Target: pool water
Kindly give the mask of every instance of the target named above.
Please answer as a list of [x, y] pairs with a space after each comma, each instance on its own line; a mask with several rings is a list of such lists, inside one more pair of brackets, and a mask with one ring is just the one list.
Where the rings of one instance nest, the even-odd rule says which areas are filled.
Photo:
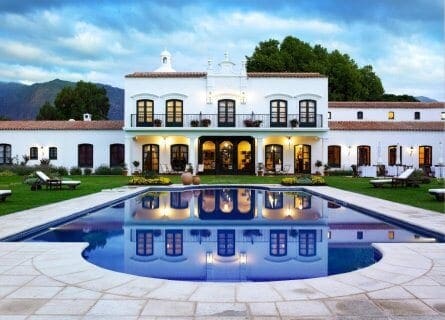
[[380, 255], [370, 244], [376, 242], [410, 242], [435, 241], [353, 210], [339, 204], [302, 191], [281, 191], [250, 188], [214, 188], [171, 191], [164, 189], [154, 190], [84, 216], [36, 235], [26, 241], [88, 242], [89, 246], [83, 252], [84, 258], [94, 264], [115, 271], [143, 276], [166, 279], [198, 281], [266, 281], [312, 278], [347, 272], [371, 265], [380, 259]]

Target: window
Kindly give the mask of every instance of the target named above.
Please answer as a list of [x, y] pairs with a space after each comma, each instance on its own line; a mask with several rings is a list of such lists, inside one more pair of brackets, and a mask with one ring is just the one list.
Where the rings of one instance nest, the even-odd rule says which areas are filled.
[[361, 120], [362, 118], [363, 120], [363, 112], [362, 111], [358, 111], [357, 114], [357, 119]]
[[169, 127], [181, 127], [183, 124], [183, 101], [181, 100], [167, 100], [166, 103], [166, 126]]
[[287, 253], [287, 230], [270, 230], [270, 255], [273, 256], [285, 256]]
[[287, 101], [283, 100], [273, 100], [271, 101], [270, 102], [270, 126], [273, 127], [287, 127]]
[[[187, 195], [188, 191], [184, 191], [184, 192], [171, 192], [170, 195], [170, 207], [174, 209], [183, 209], [188, 208], [189, 204], [189, 199], [190, 199]], [[183, 194], [184, 193], [184, 196], [182, 196]]]
[[357, 231], [356, 237], [358, 240], [362, 240], [363, 238], [363, 231]]
[[233, 100], [226, 99], [224, 100], [219, 100], [218, 103], [218, 126], [221, 127], [234, 127], [235, 125], [235, 101]]
[[275, 172], [278, 166], [281, 172], [282, 168], [283, 158], [283, 146], [281, 145], [276, 144], [272, 144], [270, 145], [266, 145], [265, 150], [265, 169], [266, 171]]
[[371, 150], [370, 146], [363, 146], [363, 145], [357, 147], [357, 165], [360, 166], [369, 166], [371, 163], [370, 154]]
[[85, 167], [92, 168], [93, 166], [93, 145], [91, 144], [79, 144], [78, 147], [78, 166], [81, 167]]
[[10, 164], [12, 163], [11, 152], [11, 145], [9, 144], [0, 144], [0, 164]]
[[312, 100], [302, 100], [299, 104], [299, 126], [302, 127], [316, 127], [316, 101]]
[[171, 146], [171, 165], [174, 171], [184, 171], [187, 163], [188, 163], [188, 146], [183, 144], [176, 144]]
[[299, 193], [295, 195], [294, 196], [294, 208], [300, 210], [307, 209], [311, 208], [311, 196], [307, 194], [303, 193]]
[[339, 146], [331, 145], [333, 146], [328, 146], [328, 166], [334, 168], [340, 168], [341, 166], [341, 147]]
[[[399, 146], [393, 145], [388, 147], [388, 165], [392, 166], [394, 165], [398, 165], [402, 164], [402, 146]], [[397, 148], [398, 146], [398, 150]]]
[[424, 166], [428, 166], [428, 167], [432, 165], [432, 147], [430, 146], [419, 146], [419, 168], [423, 168]]
[[145, 144], [147, 145], [143, 145], [142, 150], [143, 154], [142, 155], [143, 162], [142, 167], [144, 172], [148, 172], [153, 171], [157, 173], [159, 172], [159, 145], [153, 144]]
[[395, 236], [395, 232], [393, 231], [388, 231], [388, 239], [390, 240], [394, 240]]
[[137, 103], [137, 126], [153, 126], [153, 114], [154, 104], [152, 100], [148, 100], [144, 99], [145, 100], [138, 100]]
[[38, 148], [36, 147], [31, 147], [30, 150], [30, 156], [29, 154], [30, 160], [37, 160], [38, 158]]
[[153, 255], [153, 230], [136, 230], [136, 243], [137, 241], [136, 250], [136, 255], [141, 256], [149, 256]]
[[141, 199], [142, 207], [145, 209], [158, 209], [159, 207], [159, 194], [152, 193], [145, 196]]
[[316, 230], [300, 230], [298, 234], [299, 238], [299, 255], [308, 257], [311, 256], [315, 256], [316, 254]]
[[331, 113], [332, 112], [328, 111], [328, 119], [329, 121], [332, 117]]
[[219, 256], [233, 256], [235, 253], [235, 230], [218, 230], [217, 234], [218, 236], [217, 240], [218, 244], [218, 246], [217, 251]]
[[279, 209], [283, 208], [283, 193], [281, 192], [269, 191], [265, 191], [265, 208], [270, 209]]
[[57, 147], [49, 147], [49, 159], [52, 160], [57, 160]]
[[418, 112], [414, 112], [414, 119], [416, 120], [420, 120], [420, 112], [416, 111]]
[[445, 120], [445, 112], [441, 112], [441, 120]]
[[311, 171], [311, 146], [309, 145], [297, 145], [296, 144], [294, 153], [295, 161], [295, 173], [310, 173]]
[[125, 147], [124, 144], [111, 144], [110, 147], [110, 167], [124, 166], [125, 158], [124, 151]]
[[395, 118], [395, 113], [393, 111], [389, 111], [388, 114], [388, 120], [394, 120]]
[[183, 254], [183, 234], [182, 230], [166, 230], [165, 233], [165, 254], [168, 256], [179, 256]]

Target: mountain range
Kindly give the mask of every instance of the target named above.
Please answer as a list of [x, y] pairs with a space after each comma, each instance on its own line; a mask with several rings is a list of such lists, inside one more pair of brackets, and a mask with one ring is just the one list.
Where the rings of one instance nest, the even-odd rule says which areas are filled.
[[[27, 85], [11, 82], [0, 82], [0, 117], [12, 120], [34, 120], [39, 111], [40, 107], [47, 101], [53, 103], [55, 98], [61, 89], [66, 86], [75, 86], [76, 82], [72, 82], [56, 79], [51, 81], [43, 83], [36, 83], [31, 85]], [[105, 88], [110, 102], [110, 107], [108, 115], [108, 119], [113, 120], [122, 120], [124, 113], [124, 90], [110, 85], [97, 83], [96, 85], [101, 86]], [[427, 102], [433, 102], [437, 100], [422, 96], [415, 97], [418, 101]]]
[[[72, 82], [56, 79], [51, 81], [43, 83], [36, 83], [31, 85], [27, 85], [11, 82], [8, 83], [0, 82], [0, 117], [12, 120], [34, 120], [39, 111], [40, 107], [47, 101], [52, 103], [61, 89], [66, 86], [75, 86], [76, 82]], [[124, 90], [120, 88], [110, 86], [110, 85], [96, 83], [97, 86], [105, 87], [110, 104], [108, 115], [108, 119], [113, 120], [122, 120], [124, 112]]]

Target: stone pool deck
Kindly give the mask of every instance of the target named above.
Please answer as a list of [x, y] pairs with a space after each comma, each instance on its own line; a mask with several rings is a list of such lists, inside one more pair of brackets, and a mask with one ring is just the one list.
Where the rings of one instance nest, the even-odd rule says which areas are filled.
[[[64, 319], [123, 319], [346, 319], [445, 319], [445, 243], [418, 243], [408, 244], [388, 243], [375, 245], [383, 254], [381, 261], [369, 267], [354, 272], [314, 279], [259, 283], [216, 283], [182, 282], [139, 277], [105, 270], [87, 262], [80, 256], [82, 251], [87, 245], [83, 243], [14, 243], [0, 242], [0, 319]], [[0, 217], [0, 238], [35, 225], [40, 224], [83, 209], [139, 192], [138, 188], [119, 188], [76, 199]], [[387, 215], [445, 234], [445, 215], [356, 194], [328, 187], [317, 187], [314, 191], [357, 205], [369, 204]]]

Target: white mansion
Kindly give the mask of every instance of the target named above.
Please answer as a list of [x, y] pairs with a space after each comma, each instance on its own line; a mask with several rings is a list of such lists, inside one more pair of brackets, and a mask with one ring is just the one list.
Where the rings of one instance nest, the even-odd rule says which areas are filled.
[[30, 155], [30, 165], [40, 163], [41, 158], [48, 158], [55, 166], [95, 168], [101, 165], [116, 166], [126, 163], [133, 171], [132, 161], [140, 161], [142, 170], [163, 173], [171, 168], [176, 171], [184, 170], [186, 164], [202, 169], [204, 173], [227, 174], [255, 174], [262, 165], [265, 171], [285, 171], [289, 173], [311, 173], [322, 169], [315, 166], [317, 159], [335, 169], [350, 169], [353, 164], [360, 165], [367, 176], [376, 176], [376, 165], [385, 165], [389, 174], [397, 174], [391, 170], [400, 164], [435, 172], [444, 161], [445, 103], [369, 102], [328, 102], [328, 78], [317, 73], [247, 73], [244, 63], [239, 69], [226, 57], [216, 66], [209, 61], [207, 70], [202, 72], [177, 72], [172, 67], [170, 54], [165, 50], [161, 55], [161, 66], [153, 72], [137, 72], [125, 76], [125, 121], [92, 121], [87, 116], [85, 121], [0, 121], [0, 164], [10, 163], [21, 159], [21, 155]]

